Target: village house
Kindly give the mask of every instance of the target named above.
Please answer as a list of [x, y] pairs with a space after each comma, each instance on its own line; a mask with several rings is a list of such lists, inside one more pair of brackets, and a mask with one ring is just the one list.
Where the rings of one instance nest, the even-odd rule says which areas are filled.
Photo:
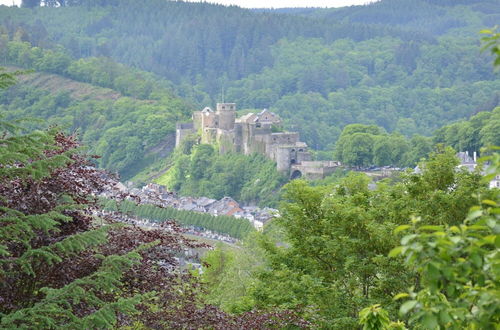
[[225, 215], [228, 216], [232, 216], [236, 213], [239, 212], [243, 212], [243, 210], [241, 209], [239, 204], [235, 200], [230, 197], [225, 197], [218, 201], [212, 204], [208, 211], [208, 213], [209, 213], [215, 216]]

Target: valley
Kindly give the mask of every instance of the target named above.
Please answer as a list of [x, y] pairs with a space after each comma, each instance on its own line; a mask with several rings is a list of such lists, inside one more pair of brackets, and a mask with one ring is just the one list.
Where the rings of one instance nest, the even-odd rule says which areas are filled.
[[243, 8], [203, 2], [156, 0], [22, 0], [19, 6], [0, 6], [0, 329], [262, 329], [496, 329], [500, 323], [498, 284], [500, 189], [500, 31], [500, 5], [497, 0], [385, 0], [339, 8]]

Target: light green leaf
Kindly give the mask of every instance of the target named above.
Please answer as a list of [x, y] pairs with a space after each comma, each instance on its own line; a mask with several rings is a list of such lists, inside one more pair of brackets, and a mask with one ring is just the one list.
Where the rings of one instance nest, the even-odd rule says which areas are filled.
[[400, 308], [400, 313], [403, 315], [405, 315], [417, 305], [418, 301], [414, 300], [409, 300], [402, 304]]
[[494, 206], [494, 207], [498, 205], [495, 201], [490, 200], [486, 199], [487, 200], [483, 200], [482, 203], [485, 204], [489, 205]]
[[442, 226], [432, 225], [425, 225], [427, 226], [422, 226], [418, 228], [418, 230], [422, 230], [435, 231], [443, 230], [443, 228]]
[[401, 293], [397, 294], [396, 296], [394, 296], [393, 300], [398, 300], [404, 298], [409, 297], [409, 294], [407, 293]]
[[437, 328], [438, 326], [437, 317], [431, 314], [427, 314], [423, 319], [422, 322], [423, 328], [426, 329], [432, 330]]
[[477, 218], [481, 216], [482, 216], [482, 210], [477, 210], [470, 212], [468, 215], [466, 220], [472, 220]]
[[396, 229], [395, 227], [394, 233], [396, 234], [402, 231], [406, 230], [412, 226], [409, 225], [402, 225], [398, 226]]
[[407, 235], [402, 238], [401, 240], [401, 244], [403, 245], [407, 245], [411, 240], [417, 236], [418, 235], [412, 234], [411, 235]]
[[402, 253], [403, 247], [401, 246], [397, 246], [399, 247], [394, 248], [389, 252], [388, 256], [392, 258], [398, 256]]

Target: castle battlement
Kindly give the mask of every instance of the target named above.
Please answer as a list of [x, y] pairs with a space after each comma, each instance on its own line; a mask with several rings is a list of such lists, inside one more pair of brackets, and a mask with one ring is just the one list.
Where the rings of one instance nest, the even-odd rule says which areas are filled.
[[220, 153], [235, 152], [246, 154], [259, 153], [276, 162], [278, 171], [295, 178], [303, 175], [308, 178], [323, 178], [341, 164], [337, 162], [318, 162], [312, 161], [312, 156], [306, 143], [301, 141], [298, 132], [286, 132], [281, 129], [282, 121], [278, 115], [266, 109], [258, 113], [249, 113], [236, 119], [236, 103], [217, 103], [215, 112], [209, 107], [193, 113], [191, 123], [176, 124], [176, 148], [190, 134], [199, 133], [201, 137], [201, 143], [210, 144], [218, 144]]

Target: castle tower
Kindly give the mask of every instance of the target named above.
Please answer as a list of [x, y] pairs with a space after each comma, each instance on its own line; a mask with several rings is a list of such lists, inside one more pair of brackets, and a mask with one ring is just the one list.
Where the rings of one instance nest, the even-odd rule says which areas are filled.
[[214, 111], [208, 107], [205, 107], [201, 112], [201, 116], [200, 114], [201, 120], [201, 127], [202, 129], [209, 128], [217, 128], [218, 125], [216, 113], [212, 112]]
[[234, 127], [236, 116], [236, 104], [234, 103], [217, 103], [217, 107], [216, 114], [217, 115], [219, 120], [218, 124], [218, 128], [222, 129], [223, 130], [232, 130]]

